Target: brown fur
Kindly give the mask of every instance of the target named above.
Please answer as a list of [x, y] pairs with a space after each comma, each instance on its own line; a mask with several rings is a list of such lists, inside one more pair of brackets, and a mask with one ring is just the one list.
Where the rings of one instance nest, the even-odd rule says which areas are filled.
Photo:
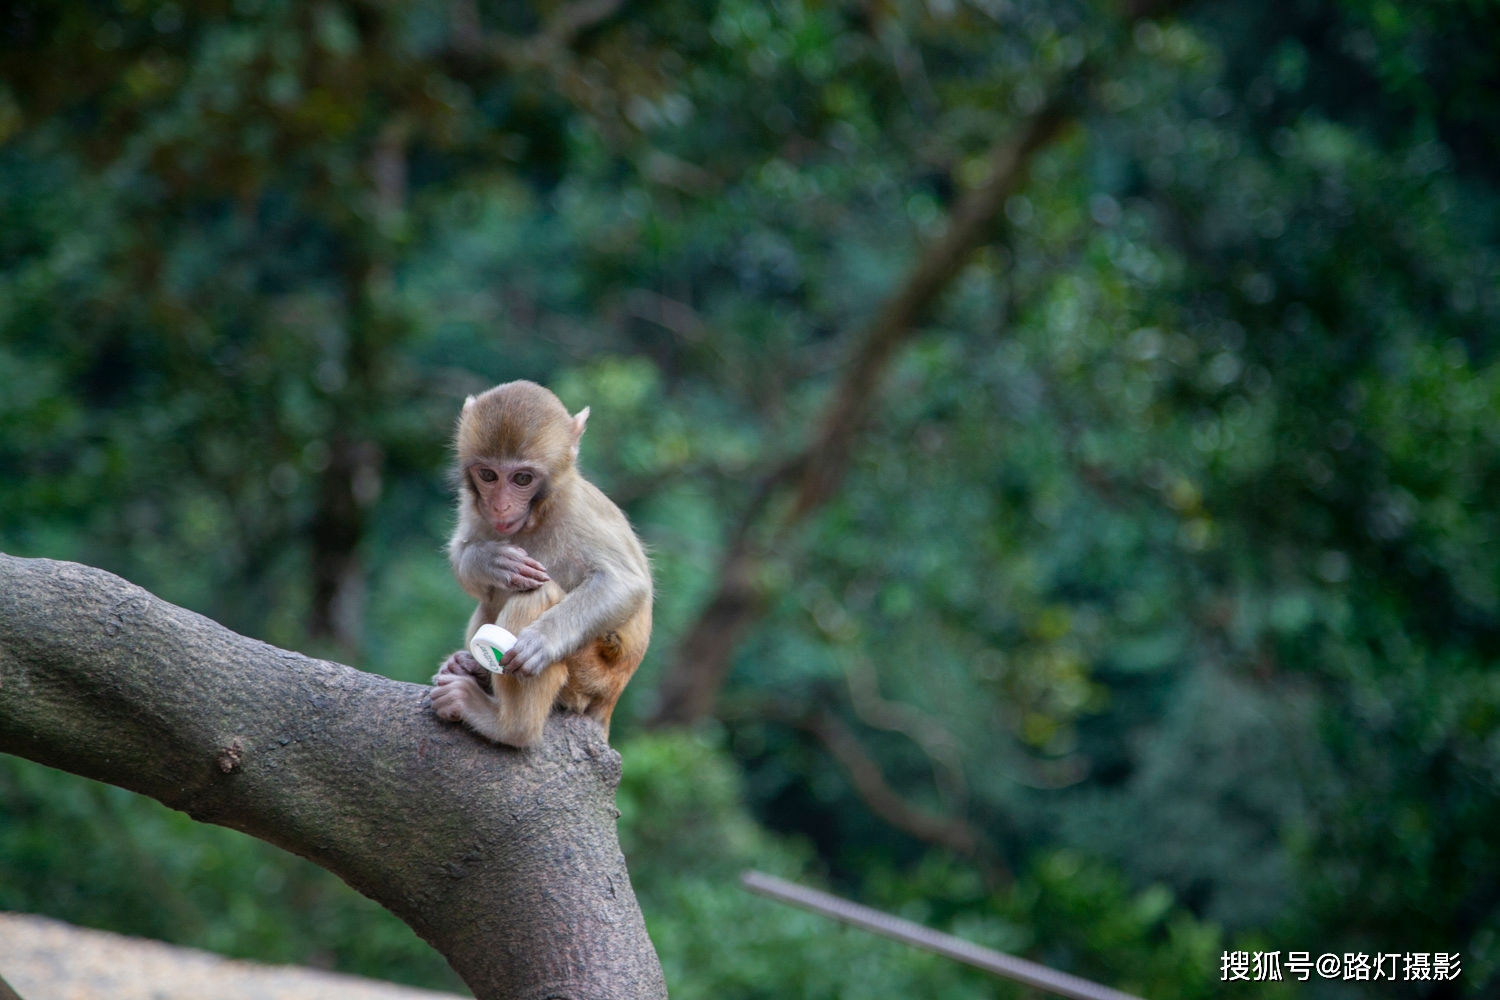
[[502, 384], [466, 402], [456, 437], [457, 452], [461, 456], [483, 456], [503, 460], [534, 456], [570, 456], [571, 443], [570, 417], [561, 401], [551, 392], [538, 384], [524, 380]]
[[[493, 677], [494, 694], [486, 693], [472, 675], [478, 668], [463, 652], [450, 657], [435, 680], [434, 704], [442, 718], [459, 719], [489, 739], [519, 747], [537, 743], [553, 708], [585, 714], [599, 722], [606, 734], [615, 704], [646, 652], [652, 626], [650, 564], [626, 518], [610, 500], [576, 471], [575, 459], [587, 412], [572, 416], [554, 394], [536, 383], [519, 381], [504, 384], [466, 401], [455, 436], [460, 517], [448, 549], [458, 580], [479, 602], [469, 626], [466, 643], [483, 623], [493, 622], [518, 635], [517, 657], [526, 641], [531, 641], [530, 670], [553, 654], [560, 657], [529, 676], [514, 669]], [[513, 577], [517, 549], [539, 575], [545, 566], [546, 583]], [[543, 479], [517, 493], [506, 476], [531, 469]], [[496, 527], [519, 517], [522, 526], [501, 537]], [[476, 471], [491, 477], [483, 485], [475, 482]], [[485, 469], [504, 473], [498, 481]]]
[[[509, 674], [494, 675], [500, 742], [516, 746], [531, 746], [540, 740], [546, 719], [554, 707], [586, 715], [599, 722], [607, 739], [614, 706], [644, 656], [652, 626], [649, 603], [643, 613], [630, 619], [620, 629], [610, 631], [571, 656], [548, 667], [535, 677], [520, 677]], [[495, 623], [516, 634], [565, 596], [561, 588], [552, 582], [536, 590], [512, 595]]]

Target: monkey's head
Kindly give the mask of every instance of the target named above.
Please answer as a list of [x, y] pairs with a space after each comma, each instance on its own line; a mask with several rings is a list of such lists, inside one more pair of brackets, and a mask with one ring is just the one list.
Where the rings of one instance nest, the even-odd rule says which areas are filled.
[[576, 472], [575, 463], [589, 408], [570, 416], [561, 401], [550, 390], [530, 381], [513, 381], [467, 399], [459, 419], [456, 436], [458, 486], [472, 498], [477, 512], [503, 537], [534, 528], [544, 519], [547, 504]]

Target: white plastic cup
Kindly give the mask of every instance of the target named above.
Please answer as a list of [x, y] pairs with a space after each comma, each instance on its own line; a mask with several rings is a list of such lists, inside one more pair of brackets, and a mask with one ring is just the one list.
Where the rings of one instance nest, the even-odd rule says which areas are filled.
[[516, 643], [516, 636], [500, 626], [486, 623], [479, 628], [470, 643], [470, 652], [483, 667], [493, 673], [504, 674], [504, 669], [499, 662]]

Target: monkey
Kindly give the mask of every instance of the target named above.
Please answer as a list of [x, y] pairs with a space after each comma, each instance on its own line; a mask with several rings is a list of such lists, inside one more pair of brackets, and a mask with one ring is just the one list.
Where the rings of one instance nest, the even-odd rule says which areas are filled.
[[483, 623], [495, 623], [517, 635], [516, 645], [500, 660], [505, 673], [491, 676], [464, 648], [447, 657], [434, 678], [432, 706], [440, 719], [462, 723], [493, 742], [524, 748], [538, 742], [553, 708], [584, 714], [599, 723], [607, 740], [611, 715], [624, 687], [646, 653], [651, 631], [653, 589], [648, 556], [622, 511], [578, 471], [576, 458], [590, 409], [571, 415], [553, 392], [531, 381], [512, 381], [465, 400], [456, 428], [454, 477], [458, 495], [458, 523], [447, 547], [451, 566], [460, 586], [479, 601], [466, 629], [465, 648]]

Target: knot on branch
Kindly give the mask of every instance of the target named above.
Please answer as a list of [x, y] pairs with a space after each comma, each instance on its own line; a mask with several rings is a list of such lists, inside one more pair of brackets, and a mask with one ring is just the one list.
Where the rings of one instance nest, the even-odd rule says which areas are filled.
[[235, 740], [229, 745], [220, 749], [217, 755], [216, 760], [220, 771], [227, 774], [235, 770], [241, 763], [243, 756], [243, 746], [239, 740]]

